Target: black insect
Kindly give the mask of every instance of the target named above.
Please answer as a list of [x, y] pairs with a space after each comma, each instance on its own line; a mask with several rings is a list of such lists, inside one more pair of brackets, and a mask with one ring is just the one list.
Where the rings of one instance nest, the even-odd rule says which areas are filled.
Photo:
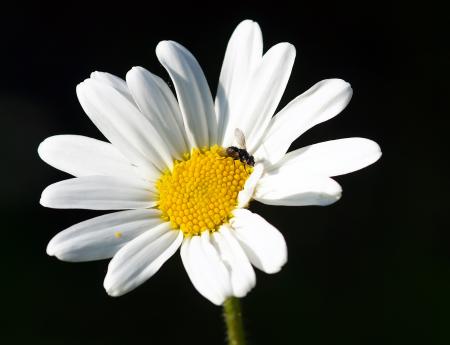
[[246, 148], [245, 137], [243, 133], [240, 129], [236, 128], [235, 131], [235, 138], [237, 143], [239, 147], [233, 146], [228, 147], [226, 150], [226, 154], [236, 160], [240, 160], [242, 162], [247, 164], [248, 165], [253, 167], [255, 164], [254, 157], [247, 152]]

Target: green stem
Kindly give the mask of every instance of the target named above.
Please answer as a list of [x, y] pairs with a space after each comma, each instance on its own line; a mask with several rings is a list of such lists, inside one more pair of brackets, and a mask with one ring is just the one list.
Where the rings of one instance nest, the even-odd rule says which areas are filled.
[[224, 302], [224, 316], [227, 328], [228, 342], [229, 345], [245, 345], [245, 339], [243, 325], [241, 309], [239, 298], [231, 297]]

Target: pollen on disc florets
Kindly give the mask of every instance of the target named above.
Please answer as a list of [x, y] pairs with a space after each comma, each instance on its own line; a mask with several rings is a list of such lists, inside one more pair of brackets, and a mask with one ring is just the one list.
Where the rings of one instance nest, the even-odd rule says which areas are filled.
[[237, 205], [237, 198], [252, 170], [250, 166], [240, 161], [224, 155], [224, 149], [216, 145], [206, 149], [193, 149], [191, 155], [187, 154], [185, 161], [175, 161], [173, 170], [164, 172], [156, 184], [159, 195], [158, 207], [162, 212], [163, 219], [170, 222], [174, 228], [181, 229], [186, 236], [197, 235], [206, 230], [215, 231], [232, 217], [231, 212]]

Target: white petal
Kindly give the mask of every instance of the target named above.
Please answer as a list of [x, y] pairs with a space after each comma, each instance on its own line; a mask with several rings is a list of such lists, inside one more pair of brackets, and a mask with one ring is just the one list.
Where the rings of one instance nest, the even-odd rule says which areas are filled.
[[368, 139], [362, 138], [347, 138], [345, 139], [333, 140], [312, 145], [290, 152], [283, 157], [278, 163], [269, 170], [269, 173], [287, 170], [306, 171], [324, 176], [336, 176], [346, 174], [363, 168], [377, 161], [381, 156], [381, 150], [378, 144]]
[[283, 236], [279, 231], [260, 216], [245, 209], [238, 209], [234, 210], [234, 216], [230, 222], [236, 236], [249, 259], [252, 264], [266, 273], [272, 274], [278, 272], [287, 261], [287, 247]]
[[[185, 238], [181, 246], [180, 253], [182, 259], [183, 265], [193, 285], [198, 292], [213, 303], [219, 306], [223, 301], [224, 297], [220, 294], [210, 288], [207, 281], [204, 277], [199, 266], [192, 263], [192, 244], [193, 246], [192, 240], [196, 241], [200, 240], [199, 236], [194, 236]], [[194, 243], [194, 247], [199, 245]]]
[[104, 281], [104, 287], [109, 295], [114, 296], [120, 296], [136, 288], [155, 274], [160, 268], [176, 251], [179, 247], [183, 239], [183, 233], [178, 230], [172, 230], [170, 223], [164, 223], [145, 232], [128, 243], [120, 249], [110, 262], [108, 267], [108, 271]]
[[220, 229], [212, 234], [213, 242], [221, 258], [228, 270], [230, 275], [233, 295], [240, 298], [245, 296], [256, 284], [256, 278], [255, 273], [246, 255], [234, 236], [232, 234], [229, 225], [223, 225]]
[[326, 121], [340, 113], [348, 104], [352, 95], [352, 90], [349, 83], [339, 79], [327, 79], [318, 83], [292, 101], [276, 115], [273, 118], [258, 150], [255, 154], [255, 158], [265, 160], [271, 164], [275, 164], [287, 151], [293, 141], [310, 128], [322, 122]]
[[99, 260], [110, 258], [124, 245], [131, 240], [148, 230], [162, 223], [161, 212], [154, 209], [142, 209], [138, 210], [130, 210], [112, 213], [93, 218], [74, 225], [59, 233], [50, 241], [47, 247], [47, 255], [56, 256], [59, 260], [75, 262]]
[[[258, 24], [250, 20], [244, 20], [235, 29], [228, 43], [220, 75], [215, 102], [215, 108], [219, 120], [218, 131], [218, 143], [222, 143], [224, 132], [229, 123], [237, 123], [240, 113], [229, 110], [235, 108], [239, 105], [240, 99], [254, 70], [259, 65], [262, 58], [263, 47], [262, 34]], [[235, 116], [231, 120], [229, 116]]]
[[60, 170], [68, 173], [74, 176], [107, 175], [111, 176], [134, 177], [138, 177], [136, 170], [112, 144], [91, 138], [77, 135], [59, 135], [46, 138], [39, 146], [38, 151], [40, 158], [50, 165]]
[[158, 58], [160, 62], [168, 72], [174, 84], [180, 106], [183, 116], [190, 148], [208, 146], [217, 144], [217, 120], [210, 90], [202, 70], [194, 56], [184, 46], [172, 41], [162, 41], [157, 45], [156, 52]]
[[264, 171], [263, 164], [256, 164], [253, 171], [245, 183], [243, 190], [240, 191], [238, 195], [238, 208], [242, 208], [247, 207], [248, 203], [253, 197], [255, 189]]
[[194, 236], [184, 240], [181, 250], [181, 255], [184, 266], [191, 281], [200, 294], [216, 305], [221, 305], [227, 297], [232, 296], [232, 292], [230, 276], [228, 271], [221, 259], [215, 247], [210, 243], [210, 233], [206, 231], [200, 236]]
[[106, 72], [102, 72], [96, 71], [91, 73], [90, 78], [106, 84], [114, 88], [118, 91], [120, 92], [132, 102], [133, 102], [133, 99], [129, 89], [125, 81], [125, 80], [114, 75]]
[[121, 177], [105, 176], [86, 176], [61, 181], [48, 186], [42, 193], [40, 201], [41, 205], [53, 208], [74, 209], [113, 210], [147, 208], [152, 207], [156, 205], [156, 196], [151, 186], [143, 180], [133, 179], [126, 179]]
[[177, 159], [182, 159], [183, 153], [189, 152], [185, 137], [186, 137], [183, 120], [179, 106], [172, 92], [165, 82], [160, 78], [141, 67], [134, 67], [126, 74], [126, 79], [130, 90], [136, 103], [141, 111], [158, 131], [164, 139], [168, 137], [167, 144], [172, 146]]
[[251, 153], [255, 151], [283, 94], [292, 69], [295, 57], [295, 47], [288, 43], [279, 43], [267, 51], [260, 64], [253, 73], [245, 89], [242, 94], [240, 105], [230, 111], [237, 113], [229, 116], [237, 120], [228, 124], [224, 139], [224, 146], [231, 146], [234, 142], [234, 132], [235, 128], [240, 128], [243, 132], [247, 140], [247, 148]]
[[139, 167], [150, 171], [151, 178], [155, 176], [155, 166], [162, 170], [167, 167], [171, 168], [173, 161], [170, 151], [164, 140], [150, 123], [130, 101], [115, 89], [107, 85], [92, 79], [89, 79], [77, 86], [77, 93], [81, 104], [86, 113], [113, 145], [119, 149], [126, 158]]
[[254, 195], [254, 199], [263, 203], [271, 205], [299, 206], [314, 205], [326, 206], [335, 202], [340, 199], [342, 192], [340, 185], [335, 181], [329, 177], [311, 174], [287, 167], [282, 171], [278, 171], [271, 174], [265, 174], [260, 180]]

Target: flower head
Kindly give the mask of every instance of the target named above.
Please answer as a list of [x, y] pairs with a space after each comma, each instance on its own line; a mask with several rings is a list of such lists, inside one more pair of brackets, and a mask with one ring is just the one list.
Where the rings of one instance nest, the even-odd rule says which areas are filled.
[[[63, 135], [46, 138], [39, 147], [39, 154], [45, 162], [75, 177], [48, 186], [42, 193], [41, 204], [48, 207], [105, 210], [120, 210], [79, 223], [57, 234], [48, 244], [47, 253], [66, 261], [87, 261], [111, 258], [104, 284], [109, 295], [118, 296], [129, 292], [151, 277], [180, 248], [183, 264], [193, 284], [201, 294], [215, 304], [221, 304], [229, 296], [244, 297], [255, 284], [255, 274], [252, 265], [267, 273], [277, 273], [287, 260], [287, 248], [282, 234], [264, 219], [246, 208], [252, 199], [271, 205], [328, 205], [340, 199], [342, 187], [330, 177], [355, 171], [373, 163], [380, 157], [381, 151], [375, 142], [361, 138], [350, 138], [319, 143], [287, 153], [292, 142], [306, 130], [337, 115], [350, 101], [352, 90], [349, 84], [339, 79], [323, 80], [295, 99], [273, 116], [287, 83], [294, 62], [295, 50], [290, 43], [281, 43], [271, 47], [263, 56], [261, 31], [257, 23], [246, 19], [238, 25], [228, 43], [214, 103], [204, 75], [197, 61], [188, 50], [176, 42], [162, 41], [156, 48], [157, 57], [170, 75], [176, 91], [176, 98], [163, 80], [141, 67], [134, 67], [126, 74], [126, 81], [107, 73], [95, 72], [77, 87], [77, 94], [83, 109], [109, 142], [76, 135]], [[236, 138], [237, 129], [244, 137]], [[246, 147], [240, 147], [245, 136]]]

